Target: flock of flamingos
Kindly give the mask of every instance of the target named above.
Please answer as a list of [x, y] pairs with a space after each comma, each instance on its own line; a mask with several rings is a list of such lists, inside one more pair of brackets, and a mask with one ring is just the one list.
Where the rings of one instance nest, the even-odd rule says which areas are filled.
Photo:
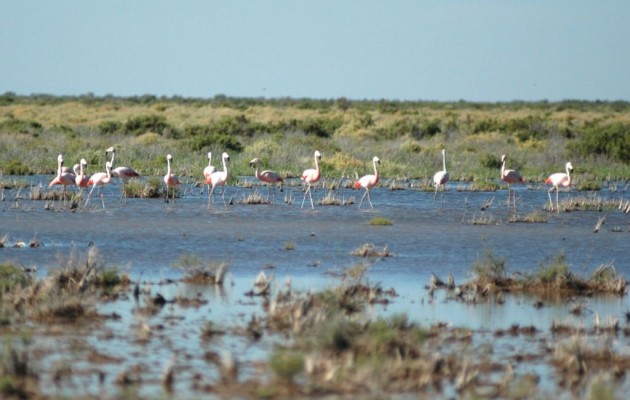
[[[111, 147], [106, 150], [107, 157], [111, 152], [111, 160], [106, 161], [106, 171], [95, 173], [89, 177], [84, 173], [88, 163], [84, 158], [72, 168], [64, 167], [63, 155], [59, 153], [57, 175], [48, 186], [63, 185], [64, 201], [67, 186], [75, 185], [79, 188], [87, 188], [92, 187], [88, 194], [85, 206], [89, 204], [92, 193], [96, 187], [102, 187], [111, 182], [113, 176], [121, 179], [123, 187], [123, 196], [126, 197], [125, 185], [128, 180], [140, 175], [130, 167], [115, 167], [115, 149]], [[225, 151], [222, 155], [223, 170], [217, 170], [212, 164], [212, 153], [208, 152], [208, 165], [203, 169], [204, 182], [208, 187], [209, 202], [213, 200], [214, 189], [218, 186], [222, 187], [221, 193], [225, 205], [224, 192], [224, 187], [228, 179], [228, 170], [227, 163], [230, 157]], [[573, 182], [570, 173], [573, 168], [571, 162], [566, 162], [566, 173], [554, 173], [547, 178], [546, 183], [552, 185], [548, 192], [550, 207], [553, 211], [553, 203], [551, 197], [551, 192], [556, 190], [556, 210], [559, 211], [558, 200], [559, 186], [568, 187]], [[314, 155], [315, 168], [305, 169], [301, 175], [301, 181], [307, 185], [302, 204], [303, 209], [307, 194], [314, 209], [311, 186], [319, 181], [321, 175], [318, 162], [321, 158], [321, 153], [315, 150]], [[364, 175], [353, 184], [356, 189], [364, 188], [365, 192], [359, 204], [360, 209], [366, 196], [371, 207], [373, 207], [370, 197], [369, 191], [379, 183], [379, 175], [377, 166], [381, 162], [375, 155], [372, 160], [375, 174]], [[250, 161], [250, 166], [255, 167], [255, 177], [268, 185], [282, 183], [284, 179], [277, 173], [269, 170], [259, 171], [260, 160], [255, 158]], [[506, 169], [506, 155], [502, 155], [500, 178], [508, 184], [508, 203], [510, 199], [512, 184], [523, 183], [523, 178], [516, 170]], [[180, 183], [179, 178], [172, 172], [171, 165], [173, 161], [173, 156], [169, 153], [166, 157], [167, 165], [167, 171], [163, 178], [166, 188], [166, 198], [168, 199], [170, 189], [172, 189], [172, 197], [175, 198], [175, 189]], [[449, 179], [449, 174], [446, 169], [446, 151], [442, 150], [443, 169], [435, 173], [433, 177], [433, 184], [435, 188], [434, 201], [439, 189], [445, 190], [445, 185]]]

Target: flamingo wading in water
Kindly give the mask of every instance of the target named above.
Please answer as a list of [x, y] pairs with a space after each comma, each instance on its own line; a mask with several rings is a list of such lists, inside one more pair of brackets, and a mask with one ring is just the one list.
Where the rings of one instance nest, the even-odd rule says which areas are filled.
[[445, 190], [445, 186], [449, 179], [449, 174], [446, 169], [445, 154], [445, 149], [443, 149], [442, 152], [443, 170], [436, 172], [433, 177], [433, 185], [435, 186], [435, 190], [433, 202], [434, 202], [437, 194], [438, 189], [441, 187], [442, 189], [441, 199], [443, 205], [443, 193]]
[[321, 159], [321, 155], [319, 151], [315, 151], [314, 154], [315, 165], [315, 169], [308, 169], [304, 170], [301, 176], [301, 180], [308, 185], [307, 190], [305, 191], [301, 208], [303, 208], [306, 196], [308, 193], [312, 207], [314, 210], [314, 207], [311, 190], [311, 186], [319, 181], [320, 177], [320, 171], [319, 167], [318, 160]]
[[85, 159], [81, 159], [79, 164], [75, 164], [73, 168], [75, 175], [75, 182], [78, 188], [87, 188], [88, 186], [89, 179], [85, 172], [85, 168], [87, 168], [87, 162]]
[[516, 195], [515, 191], [511, 190], [511, 185], [517, 183], [523, 184], [523, 179], [521, 175], [517, 171], [509, 169], [505, 169], [507, 156], [502, 154], [501, 159], [502, 164], [501, 167], [501, 179], [508, 184], [508, 206], [509, 208], [511, 191], [513, 191], [514, 199], [514, 205], [516, 208]]
[[366, 175], [362, 177], [355, 183], [354, 188], [358, 189], [362, 187], [365, 188], [365, 192], [362, 197], [359, 205], [359, 209], [360, 209], [363, 201], [367, 194], [368, 201], [372, 209], [373, 207], [369, 194], [369, 190], [375, 186], [376, 186], [379, 180], [379, 176], [377, 168], [377, 164], [380, 164], [380, 161], [378, 157], [374, 156], [373, 159], [374, 175]]
[[[259, 172], [259, 168], [260, 160], [257, 158], [255, 158], [250, 161], [250, 166], [255, 166], [255, 177], [262, 182], [266, 183], [268, 188], [268, 198], [269, 196], [272, 185], [278, 183], [282, 183], [283, 181], [282, 177], [277, 173], [273, 171], [266, 170]], [[275, 198], [275, 186], [273, 186], [274, 192], [274, 200]]]
[[55, 185], [63, 185], [63, 193], [64, 205], [66, 202], [66, 188], [67, 186], [75, 184], [75, 175], [71, 173], [66, 170], [64, 171], [63, 163], [64, 163], [63, 155], [59, 154], [57, 158], [58, 165], [56, 177], [49, 183], [49, 188]]
[[126, 187], [126, 183], [129, 179], [140, 176], [137, 172], [130, 167], [121, 166], [119, 167], [115, 167], [115, 147], [111, 147], [106, 150], [106, 154], [112, 152], [111, 164], [112, 168], [112, 175], [121, 179], [122, 183], [122, 188], [123, 194], [122, 198], [126, 201], [127, 197]]
[[213, 203], [213, 194], [216, 186], [222, 186], [221, 195], [223, 200], [224, 206], [226, 206], [224, 194], [225, 190], [225, 185], [228, 179], [228, 174], [227, 161], [229, 160], [229, 156], [226, 152], [222, 152], [222, 157], [223, 171], [215, 171], [210, 175], [209, 182], [212, 186], [211, 191], [209, 195]]
[[208, 194], [208, 199], [210, 203], [210, 183], [211, 185], [210, 177], [216, 170], [216, 169], [212, 164], [212, 153], [208, 151], [207, 155], [208, 161], [208, 165], [204, 168], [203, 172], [204, 178], [204, 182], [207, 186]]
[[554, 173], [548, 177], [545, 183], [554, 185], [548, 190], [548, 194], [550, 203], [550, 208], [553, 212], [553, 203], [551, 197], [551, 193], [555, 188], [556, 192], [556, 210], [559, 214], [559, 207], [558, 198], [559, 186], [570, 187], [572, 183], [572, 178], [569, 172], [573, 170], [572, 162], [567, 162], [565, 166], [566, 173]]
[[171, 163], [173, 159], [172, 154], [167, 154], [166, 158], [167, 160], [167, 173], [163, 178], [166, 188], [165, 198], [165, 202], [168, 202], [168, 196], [169, 188], [173, 189], [172, 199], [175, 201], [176, 187], [181, 183], [176, 175], [172, 173], [171, 168]]
[[[106, 165], [106, 172], [99, 172], [92, 175], [88, 181], [88, 186], [92, 186], [92, 188], [88, 194], [88, 197], [85, 204], [87, 206], [89, 203], [90, 198], [92, 193], [97, 186], [103, 187], [111, 182], [111, 162], [107, 160]], [[105, 208], [104, 197], [102, 191], [100, 196], [102, 201], [103, 208]]]

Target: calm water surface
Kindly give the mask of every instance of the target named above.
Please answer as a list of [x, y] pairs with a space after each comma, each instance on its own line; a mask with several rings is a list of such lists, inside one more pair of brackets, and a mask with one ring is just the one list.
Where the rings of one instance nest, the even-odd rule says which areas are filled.
[[[125, 204], [119, 201], [119, 184], [104, 189], [106, 208], [102, 208], [99, 197], [93, 198], [91, 206], [72, 212], [55, 204], [52, 210], [46, 210], [44, 201], [14, 200], [17, 190], [5, 190], [0, 207], [0, 234], [7, 236], [7, 245], [35, 238], [44, 245], [38, 248], [0, 248], [0, 261], [16, 261], [26, 266], [36, 266], [41, 276], [57, 266], [57, 255], [69, 256], [71, 248], [86, 249], [93, 244], [103, 254], [106, 264], [128, 272], [134, 280], [158, 282], [167, 278], [180, 279], [183, 273], [174, 266], [183, 255], [194, 255], [208, 262], [226, 262], [230, 267], [229, 282], [223, 289], [177, 284], [152, 287], [169, 299], [178, 295], [208, 299], [208, 305], [182, 314], [178, 308], [168, 307], [162, 316], [163, 322], [179, 329], [178, 337], [166, 337], [137, 354], [129, 354], [127, 328], [142, 325], [143, 319], [129, 312], [119, 321], [108, 323], [106, 354], [125, 356], [129, 365], [144, 359], [159, 373], [172, 353], [194, 354], [210, 345], [199, 342], [200, 327], [207, 321], [245, 324], [252, 313], [263, 314], [259, 300], [244, 297], [261, 269], [281, 286], [290, 277], [293, 288], [304, 291], [336, 286], [340, 281], [334, 274], [359, 263], [369, 265], [367, 277], [371, 283], [395, 289], [398, 294], [387, 306], [374, 306], [369, 311], [378, 317], [404, 313], [410, 320], [427, 325], [439, 322], [476, 329], [501, 351], [502, 342], [493, 337], [491, 330], [507, 328], [513, 324], [533, 325], [546, 332], [553, 321], [565, 321], [584, 326], [591, 326], [594, 314], [621, 319], [630, 307], [627, 297], [584, 298], [588, 311], [581, 316], [572, 316], [568, 302], [544, 299], [545, 306], [539, 310], [532, 305], [538, 300], [527, 296], [508, 296], [502, 306], [494, 303], [469, 305], [447, 300], [443, 294], [431, 301], [425, 288], [433, 272], [445, 280], [450, 272], [459, 284], [471, 277], [471, 266], [487, 250], [506, 258], [508, 272], [532, 272], [563, 251], [573, 272], [587, 276], [600, 264], [613, 263], [618, 272], [630, 277], [630, 215], [616, 210], [607, 213], [605, 224], [598, 234], [593, 233], [593, 227], [604, 214], [600, 212], [549, 213], [543, 209], [549, 203], [545, 188], [517, 189], [519, 200], [517, 211], [521, 216], [537, 211], [546, 217], [547, 223], [508, 223], [509, 216], [515, 212], [506, 206], [506, 192], [467, 192], [455, 190], [460, 184], [448, 185], [443, 204], [433, 201], [433, 193], [411, 189], [394, 191], [381, 187], [372, 191], [373, 210], [366, 203], [360, 211], [356, 205], [301, 207], [302, 194], [299, 188], [289, 188], [278, 194], [276, 205], [245, 205], [238, 202], [258, 189], [227, 187], [227, 198], [234, 196], [235, 204], [224, 207], [218, 196], [214, 205], [208, 206], [207, 195], [201, 188], [186, 186], [177, 201], [166, 203], [160, 199], [129, 199]], [[239, 357], [253, 359], [262, 356], [272, 345], [273, 341], [254, 348], [242, 344], [243, 338], [222, 338], [219, 346], [247, 351]], [[388, 247], [394, 256], [381, 259], [354, 257], [351, 252], [366, 243], [373, 243], [376, 248]], [[512, 339], [503, 345], [508, 353], [516, 347], [540, 345], [525, 339]], [[629, 193], [604, 191], [594, 194], [603, 198], [629, 201]], [[338, 197], [359, 199], [363, 192], [342, 188], [334, 192]], [[385, 217], [394, 223], [390, 226], [370, 226], [369, 221], [375, 217]], [[474, 225], [471, 220], [491, 217], [495, 223], [487, 225]], [[205, 362], [192, 358], [190, 368], [208, 368]], [[51, 177], [32, 177], [33, 183], [46, 185]], [[292, 194], [295, 202], [287, 205], [282, 201], [284, 194]], [[559, 196], [588, 196], [586, 193], [566, 192]], [[98, 394], [98, 383], [90, 381], [87, 385]], [[317, 202], [324, 194], [324, 190], [317, 189], [314, 197]], [[93, 346], [99, 346], [101, 337], [90, 338]], [[481, 212], [482, 205], [492, 199], [492, 206]], [[620, 351], [627, 351], [626, 343], [620, 343]], [[121, 311], [118, 302], [110, 311]], [[541, 367], [534, 364], [527, 367], [535, 370]], [[125, 307], [134, 308], [131, 299]], [[28, 189], [19, 193], [25, 198]]]

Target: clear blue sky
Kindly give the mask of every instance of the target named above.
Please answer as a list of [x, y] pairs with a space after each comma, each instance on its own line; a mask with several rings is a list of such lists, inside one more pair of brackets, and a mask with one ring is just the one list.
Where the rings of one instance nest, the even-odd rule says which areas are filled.
[[524, 101], [576, 99], [587, 100], [630, 100], [630, 1], [544, 0], [461, 0], [398, 0], [392, 1], [354, 0], [192, 1], [146, 0], [57, 0], [0, 0], [0, 93], [72, 95], [86, 94], [123, 96], [151, 94], [159, 96], [212, 97], [217, 94], [250, 97], [289, 97], [412, 100]]

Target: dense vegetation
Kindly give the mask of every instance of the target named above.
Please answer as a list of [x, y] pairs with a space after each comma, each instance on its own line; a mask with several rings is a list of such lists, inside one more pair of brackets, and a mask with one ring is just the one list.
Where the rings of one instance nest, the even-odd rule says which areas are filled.
[[120, 165], [131, 165], [144, 176], [164, 174], [166, 153], [174, 154], [176, 174], [199, 178], [207, 161], [206, 152], [213, 151], [216, 166], [223, 151], [230, 152], [233, 175], [251, 175], [248, 160], [258, 156], [266, 167], [273, 168], [285, 176], [296, 176], [305, 168], [311, 166], [313, 150], [318, 149], [323, 153], [322, 168], [325, 176], [352, 176], [369, 172], [371, 156], [377, 155], [382, 159], [381, 175], [394, 178], [427, 178], [441, 168], [440, 149], [446, 148], [448, 169], [453, 180], [497, 181], [500, 155], [509, 154], [509, 168], [518, 169], [527, 181], [542, 182], [550, 173], [563, 171], [565, 161], [572, 160], [577, 181], [628, 179], [630, 175], [630, 102], [587, 102], [583, 101], [486, 103], [452, 102], [355, 101], [343, 98], [330, 100], [296, 99], [231, 98], [220, 95], [210, 99], [144, 96], [127, 98], [91, 96], [63, 97], [44, 95], [19, 96], [12, 93], [0, 95], [0, 174], [55, 173], [57, 153], [63, 153], [72, 165], [81, 158], [88, 160], [90, 173], [104, 169], [106, 147], [116, 146]]

